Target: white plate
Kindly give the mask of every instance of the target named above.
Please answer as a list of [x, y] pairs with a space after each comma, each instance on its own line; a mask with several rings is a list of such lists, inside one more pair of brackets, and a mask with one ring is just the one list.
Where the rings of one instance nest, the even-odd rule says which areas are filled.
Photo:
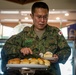
[[42, 57], [43, 59], [50, 60], [55, 60], [55, 57]]
[[6, 67], [12, 68], [16, 68], [14, 67], [19, 68], [47, 68], [49, 67], [45, 65], [33, 64], [7, 64]]

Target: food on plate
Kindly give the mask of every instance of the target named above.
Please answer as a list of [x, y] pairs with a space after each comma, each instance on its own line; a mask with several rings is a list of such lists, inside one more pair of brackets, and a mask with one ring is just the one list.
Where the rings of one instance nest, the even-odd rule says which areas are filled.
[[40, 58], [38, 58], [38, 63], [42, 65], [44, 64], [44, 60]]
[[8, 64], [13, 64], [13, 59], [10, 59], [8, 62]]
[[48, 51], [48, 52], [45, 53], [43, 57], [46, 57], [44, 58], [48, 57], [52, 57], [53, 55], [53, 53]]
[[43, 53], [39, 53], [39, 56], [42, 57], [43, 57], [44, 54]]
[[15, 59], [10, 59], [8, 62], [8, 64], [20, 64], [20, 59], [18, 58], [13, 58]]
[[51, 63], [49, 62], [51, 61], [45, 60], [44, 61], [44, 65], [49, 66], [50, 66]]
[[50, 66], [50, 61], [48, 60], [46, 60], [42, 58], [28, 58], [30, 59], [26, 58], [22, 59], [16, 58], [12, 59], [11, 58], [8, 62], [8, 64], [38, 64], [43, 65]]
[[21, 64], [29, 64], [29, 60], [25, 58], [26, 59], [22, 59], [20, 63]]
[[38, 64], [38, 60], [35, 58], [31, 58], [30, 60], [29, 58], [30, 64]]

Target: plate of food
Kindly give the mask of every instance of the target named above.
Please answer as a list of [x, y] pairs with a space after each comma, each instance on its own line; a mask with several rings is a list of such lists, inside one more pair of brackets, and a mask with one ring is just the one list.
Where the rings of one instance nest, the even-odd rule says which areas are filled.
[[55, 57], [53, 57], [53, 53], [48, 51], [43, 54], [43, 53], [38, 54], [42, 57], [41, 58], [48, 60], [55, 60]]
[[43, 59], [50, 60], [55, 60], [55, 57], [42, 57]]
[[19, 58], [13, 58], [15, 59], [10, 59], [7, 64], [6, 67], [11, 68], [9, 67], [14, 68], [48, 68], [50, 65], [50, 61], [42, 59], [43, 58], [28, 58], [30, 59], [25, 58], [20, 60]]

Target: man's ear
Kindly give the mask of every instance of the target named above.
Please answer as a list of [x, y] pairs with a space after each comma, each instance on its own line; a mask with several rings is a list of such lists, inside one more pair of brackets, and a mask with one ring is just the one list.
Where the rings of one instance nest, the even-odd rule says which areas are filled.
[[30, 14], [30, 15], [33, 20], [33, 14]]

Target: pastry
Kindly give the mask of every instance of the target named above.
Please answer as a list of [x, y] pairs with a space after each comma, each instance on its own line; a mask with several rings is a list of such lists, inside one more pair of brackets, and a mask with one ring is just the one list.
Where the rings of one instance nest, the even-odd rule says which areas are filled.
[[38, 59], [38, 63], [42, 65], [44, 64], [44, 63], [43, 59], [39, 58]]
[[44, 60], [44, 65], [49, 66], [51, 65], [49, 64], [51, 64], [49, 60]]
[[20, 63], [21, 64], [29, 64], [30, 63], [28, 59], [24, 58], [26, 59], [22, 59]]
[[10, 59], [8, 62], [8, 64], [20, 64], [20, 59], [18, 58], [13, 58], [15, 59]]
[[38, 60], [35, 58], [31, 58], [30, 60], [30, 64], [38, 64]]
[[53, 53], [51, 52], [46, 52], [44, 55], [44, 57], [52, 57], [53, 55]]

